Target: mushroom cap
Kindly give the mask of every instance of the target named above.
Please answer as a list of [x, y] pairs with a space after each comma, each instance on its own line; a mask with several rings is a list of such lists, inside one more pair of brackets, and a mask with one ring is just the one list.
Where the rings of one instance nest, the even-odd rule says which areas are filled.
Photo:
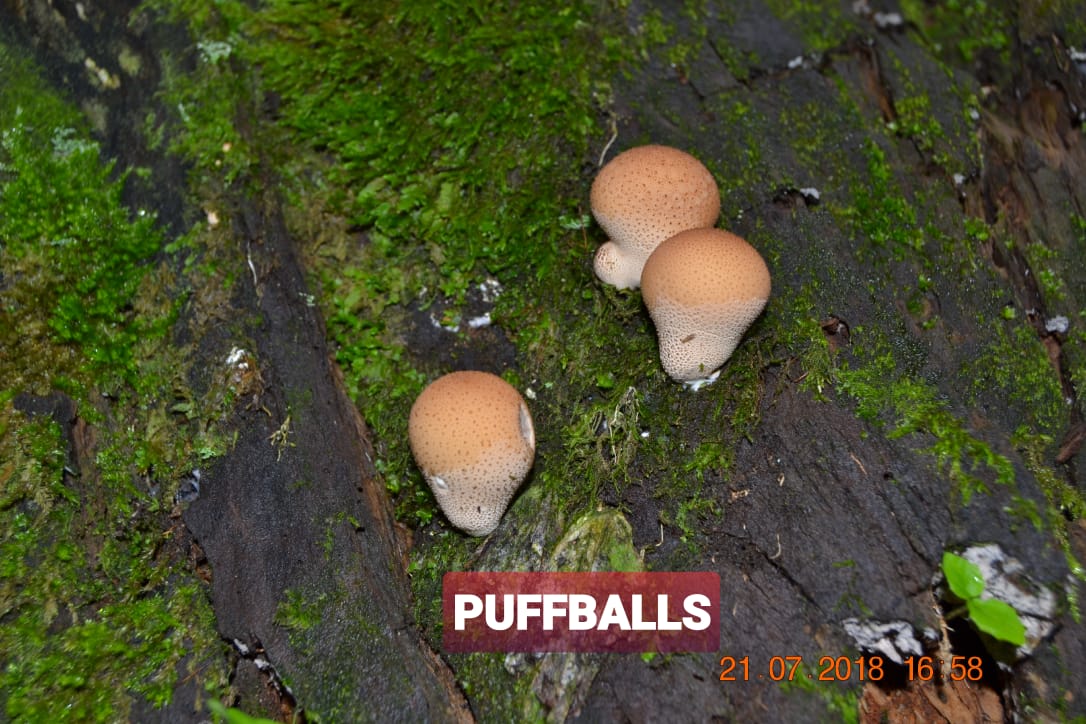
[[706, 378], [726, 362], [737, 346], [743, 334], [765, 307], [771, 291], [770, 275], [764, 260], [757, 250], [739, 236], [720, 229], [696, 229], [679, 233], [659, 245], [646, 262], [642, 276], [642, 296], [657, 329], [662, 366], [673, 379], [686, 382]]
[[532, 466], [535, 444], [533, 423], [525, 402], [516, 389], [496, 375], [478, 371], [459, 371], [440, 377], [423, 390], [410, 410], [408, 432], [412, 452], [440, 507], [452, 524], [472, 535], [487, 535], [496, 528], [512, 497]]
[[708, 169], [692, 155], [667, 146], [645, 145], [624, 151], [604, 166], [596, 177], [591, 187], [590, 202], [593, 214], [610, 239], [597, 252], [593, 268], [600, 279], [619, 288], [638, 288], [641, 270], [650, 253], [664, 240], [684, 230], [714, 226], [719, 215], [720, 199], [717, 184]]

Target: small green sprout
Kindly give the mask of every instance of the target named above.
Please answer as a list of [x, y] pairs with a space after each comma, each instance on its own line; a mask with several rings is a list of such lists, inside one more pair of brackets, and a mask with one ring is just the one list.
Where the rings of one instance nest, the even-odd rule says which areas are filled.
[[966, 612], [975, 627], [996, 639], [1021, 647], [1025, 642], [1025, 627], [1017, 611], [1005, 602], [993, 598], [985, 599], [979, 598], [986, 586], [981, 570], [977, 565], [959, 556], [949, 552], [944, 552], [942, 560], [942, 569], [951, 593], [965, 604], [963, 608], [959, 608], [947, 615], [948, 619]]
[[215, 722], [224, 722], [227, 724], [275, 724], [275, 720], [253, 716], [235, 708], [228, 708], [219, 701], [211, 698], [208, 702], [208, 708], [211, 712]]

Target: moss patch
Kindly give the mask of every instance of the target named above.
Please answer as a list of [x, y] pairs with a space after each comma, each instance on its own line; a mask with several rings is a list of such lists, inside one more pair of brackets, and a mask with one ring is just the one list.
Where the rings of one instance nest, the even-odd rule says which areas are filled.
[[0, 333], [6, 353], [0, 363], [0, 560], [0, 609], [6, 624], [0, 631], [0, 693], [7, 715], [13, 719], [111, 721], [125, 718], [136, 700], [159, 708], [171, 702], [181, 677], [221, 690], [227, 686], [225, 666], [204, 586], [193, 578], [168, 516], [179, 480], [217, 446], [198, 405], [179, 410], [170, 406], [184, 404], [183, 353], [169, 345], [166, 334], [177, 315], [173, 272], [156, 257], [165, 242], [151, 214], [130, 211], [119, 201], [125, 177], [104, 161], [78, 114], [41, 83], [34, 68], [0, 45], [0, 70], [6, 80], [0, 94], [0, 200], [6, 212], [0, 218]]

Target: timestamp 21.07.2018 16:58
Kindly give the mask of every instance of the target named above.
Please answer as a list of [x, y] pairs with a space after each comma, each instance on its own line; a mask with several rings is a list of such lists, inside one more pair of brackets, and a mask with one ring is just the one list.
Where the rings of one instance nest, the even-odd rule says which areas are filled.
[[[723, 656], [720, 660], [720, 681], [745, 681], [756, 680], [791, 681], [801, 677], [821, 681], [846, 681], [855, 678], [860, 681], [880, 681], [886, 675], [884, 657], [875, 655], [852, 658], [845, 656], [821, 656], [816, 669], [804, 666], [804, 656], [774, 656], [770, 658], [764, 670], [760, 671], [751, 665], [750, 657]], [[948, 661], [927, 656], [905, 658], [902, 663], [904, 677], [909, 681], [949, 680], [954, 681], [979, 681], [983, 676], [982, 659], [978, 656], [954, 656]]]

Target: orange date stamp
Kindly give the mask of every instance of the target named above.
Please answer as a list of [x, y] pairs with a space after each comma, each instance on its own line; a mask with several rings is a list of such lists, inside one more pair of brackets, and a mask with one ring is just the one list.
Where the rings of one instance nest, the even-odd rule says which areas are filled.
[[[803, 656], [772, 656], [764, 667], [752, 664], [749, 657], [724, 656], [720, 660], [720, 681], [792, 681], [798, 679], [807, 679], [821, 681], [881, 681], [885, 675], [885, 661], [881, 655], [851, 657], [845, 656], [820, 656], [816, 667], [805, 666]], [[979, 681], [983, 676], [982, 658], [978, 656], [952, 656], [948, 661], [928, 656], [910, 656], [901, 661], [907, 681]]]

